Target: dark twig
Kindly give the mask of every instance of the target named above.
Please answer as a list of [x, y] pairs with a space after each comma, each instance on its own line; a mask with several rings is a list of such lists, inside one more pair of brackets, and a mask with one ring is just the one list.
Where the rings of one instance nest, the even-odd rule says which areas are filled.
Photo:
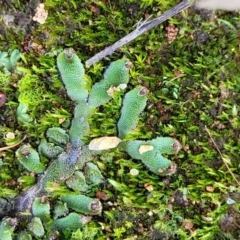
[[185, 0], [180, 3], [160, 16], [152, 20], [148, 20], [141, 22], [138, 24], [136, 29], [118, 41], [112, 45], [106, 48], [102, 51], [98, 53], [94, 56], [86, 61], [86, 66], [88, 67], [92, 65], [108, 55], [110, 55], [115, 51], [124, 45], [141, 35], [145, 32], [155, 27], [168, 19], [172, 17], [181, 11], [187, 8], [191, 5], [190, 0]]

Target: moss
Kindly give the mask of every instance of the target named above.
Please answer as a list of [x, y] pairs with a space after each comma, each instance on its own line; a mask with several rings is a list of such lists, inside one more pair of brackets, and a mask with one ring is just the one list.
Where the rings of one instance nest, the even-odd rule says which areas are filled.
[[[189, 8], [138, 38], [120, 49], [112, 55], [86, 70], [93, 84], [101, 79], [103, 67], [124, 56], [131, 60], [134, 66], [130, 71], [131, 80], [127, 90], [139, 84], [149, 89], [148, 101], [144, 112], [140, 115], [137, 129], [128, 136], [132, 139], [146, 140], [160, 136], [171, 136], [180, 140], [184, 148], [177, 156], [173, 155], [169, 158], [178, 164], [178, 171], [172, 176], [161, 176], [150, 174], [147, 168], [118, 149], [105, 152], [94, 158], [105, 179], [115, 180], [94, 188], [87, 194], [94, 195], [97, 188], [106, 194], [115, 205], [104, 204], [104, 212], [101, 217], [93, 218], [89, 224], [82, 229], [61, 231], [59, 238], [73, 239], [94, 238], [100, 239], [113, 238], [130, 239], [136, 237], [140, 239], [159, 238], [200, 239], [237, 238], [239, 234], [237, 230], [226, 233], [218, 226], [218, 221], [208, 221], [212, 219], [221, 219], [231, 229], [235, 228], [229, 219], [236, 220], [234, 209], [238, 210], [238, 201], [232, 206], [227, 205], [224, 197], [229, 192], [238, 192], [238, 186], [233, 180], [205, 130], [206, 124], [235, 177], [237, 177], [239, 145], [239, 116], [232, 116], [233, 105], [238, 106], [239, 98], [239, 35], [239, 12], [209, 12], [196, 10]], [[73, 47], [84, 62], [96, 53], [118, 40], [134, 29], [134, 25], [142, 18], [156, 17], [176, 4], [176, 1], [163, 1], [159, 0], [147, 1], [88, 1], [78, 3], [74, 1], [67, 2], [47, 0], [44, 3], [49, 15], [46, 23], [41, 25], [33, 23], [28, 31], [16, 31], [0, 22], [0, 38], [3, 42], [1, 51], [10, 52], [17, 47], [26, 61], [19, 61], [16, 69], [23, 72], [23, 80], [27, 75], [37, 82], [29, 84], [29, 95], [25, 94], [28, 104], [26, 112], [33, 121], [26, 124], [18, 123], [15, 116], [22, 88], [17, 88], [22, 75], [16, 72], [6, 77], [3, 73], [0, 81], [1, 89], [7, 96], [7, 103], [0, 108], [0, 120], [1, 148], [6, 145], [4, 134], [18, 130], [20, 139], [26, 134], [25, 143], [29, 143], [36, 148], [49, 127], [62, 127], [66, 130], [69, 126], [74, 106], [67, 96], [57, 75], [54, 58], [66, 47]], [[0, 195], [12, 200], [20, 190], [24, 190], [34, 184], [35, 176], [26, 176], [19, 164], [14, 161], [16, 148], [0, 151], [0, 178], [1, 186]], [[116, 135], [117, 131], [115, 124], [119, 118], [121, 97], [117, 97], [102, 106], [90, 117], [90, 136], [82, 141], [87, 144], [91, 138]], [[26, 5], [35, 9], [30, 0], [26, 3], [14, 1], [8, 4], [4, 1], [3, 8], [30, 19]], [[179, 29], [178, 34], [172, 43], [168, 43], [166, 28], [170, 22]], [[90, 153], [83, 161], [78, 159], [79, 168], [83, 169], [86, 162], [92, 157]], [[140, 171], [138, 175], [132, 176], [129, 171], [134, 168]], [[56, 196], [48, 195], [53, 206]], [[54, 184], [56, 190], [64, 186]], [[15, 23], [24, 18], [17, 17]], [[127, 222], [132, 222], [130, 229]]]

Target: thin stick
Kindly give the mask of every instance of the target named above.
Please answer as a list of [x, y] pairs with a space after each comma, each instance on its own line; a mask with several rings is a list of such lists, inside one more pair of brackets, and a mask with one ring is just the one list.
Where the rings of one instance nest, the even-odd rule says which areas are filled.
[[26, 136], [24, 136], [22, 140], [19, 142], [13, 145], [2, 147], [0, 148], [0, 152], [6, 150], [13, 148], [17, 146], [25, 140]]
[[152, 20], [147, 20], [139, 24], [138, 25], [136, 29], [118, 41], [112, 45], [106, 48], [102, 51], [98, 53], [94, 56], [86, 61], [86, 66], [88, 67], [92, 65], [108, 55], [110, 55], [115, 51], [124, 45], [141, 35], [145, 32], [155, 27], [168, 19], [172, 17], [181, 11], [189, 7], [191, 4], [189, 0], [185, 0], [180, 3], [157, 18], [156, 18]]
[[222, 159], [222, 160], [226, 167], [228, 171], [231, 175], [232, 177], [239, 186], [240, 186], [240, 183], [239, 182], [235, 177], [224, 158], [216, 143], [215, 142], [208, 129], [206, 125], [205, 128], [208, 134], [211, 139], [211, 140], [213, 143], [216, 149], [220, 155]]

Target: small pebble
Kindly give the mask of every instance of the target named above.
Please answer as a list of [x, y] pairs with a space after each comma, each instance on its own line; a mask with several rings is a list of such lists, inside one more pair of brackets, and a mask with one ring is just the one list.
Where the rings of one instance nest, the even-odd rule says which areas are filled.
[[136, 169], [131, 169], [130, 172], [131, 175], [134, 176], [138, 175], [139, 173], [140, 172]]
[[15, 139], [15, 134], [13, 132], [9, 132], [7, 133], [6, 134], [6, 138], [9, 139]]

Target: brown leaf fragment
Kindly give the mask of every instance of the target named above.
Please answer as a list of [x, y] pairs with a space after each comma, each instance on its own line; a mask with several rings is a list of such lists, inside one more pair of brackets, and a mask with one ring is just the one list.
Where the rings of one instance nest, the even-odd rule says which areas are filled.
[[0, 107], [2, 107], [5, 103], [7, 99], [6, 95], [4, 93], [0, 93]]

